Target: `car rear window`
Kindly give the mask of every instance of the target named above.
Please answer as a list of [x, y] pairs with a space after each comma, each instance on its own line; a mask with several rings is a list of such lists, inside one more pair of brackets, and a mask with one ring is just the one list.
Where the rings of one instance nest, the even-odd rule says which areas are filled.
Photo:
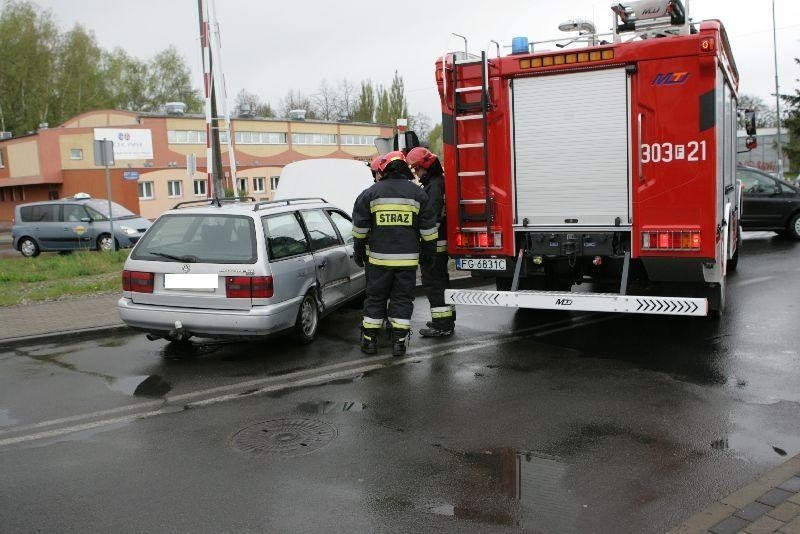
[[55, 204], [44, 204], [22, 207], [20, 210], [20, 217], [23, 222], [57, 222], [59, 218], [58, 213], [59, 205]]
[[132, 254], [131, 258], [143, 260], [210, 263], [256, 263], [256, 245], [253, 219], [247, 216], [233, 215], [188, 215], [176, 214], [164, 216], [158, 219], [139, 242]]

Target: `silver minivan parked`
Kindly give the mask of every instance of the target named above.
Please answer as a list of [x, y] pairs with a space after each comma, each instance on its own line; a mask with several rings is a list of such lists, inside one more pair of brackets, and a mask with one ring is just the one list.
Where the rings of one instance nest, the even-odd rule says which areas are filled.
[[111, 202], [111, 208], [114, 225], [114, 236], [116, 243], [112, 241], [109, 217], [109, 204], [107, 200], [91, 198], [88, 194], [81, 193], [74, 196], [58, 200], [34, 202], [16, 206], [14, 221], [12, 227], [12, 246], [24, 256], [29, 257], [39, 256], [39, 252], [79, 250], [83, 249], [96, 250], [111, 250], [114, 245], [118, 248], [131, 248], [150, 226], [150, 222], [119, 204]]
[[118, 302], [119, 317], [129, 326], [147, 332], [150, 338], [185, 340], [192, 336], [209, 337], [253, 338], [292, 329], [303, 343], [315, 339], [320, 319], [338, 307], [363, 295], [365, 288], [364, 269], [353, 262], [352, 224], [348, 215], [321, 199], [290, 199], [258, 203], [209, 200], [182, 203], [161, 215], [134, 248], [123, 268], [123, 296]]

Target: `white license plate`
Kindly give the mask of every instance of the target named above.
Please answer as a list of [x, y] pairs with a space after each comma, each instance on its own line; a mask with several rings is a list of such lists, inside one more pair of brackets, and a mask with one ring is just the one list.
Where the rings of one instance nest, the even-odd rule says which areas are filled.
[[206, 290], [213, 290], [218, 288], [218, 276], [215, 274], [188, 274], [181, 273], [177, 274], [164, 274], [164, 289], [183, 289]]
[[506, 259], [498, 259], [486, 258], [482, 259], [470, 258], [462, 258], [456, 260], [456, 268], [460, 270], [495, 270], [502, 271], [506, 270]]

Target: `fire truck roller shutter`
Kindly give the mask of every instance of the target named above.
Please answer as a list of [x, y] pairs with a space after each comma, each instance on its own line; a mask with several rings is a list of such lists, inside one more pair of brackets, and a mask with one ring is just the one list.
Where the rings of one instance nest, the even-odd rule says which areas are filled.
[[528, 219], [530, 226], [616, 225], [617, 217], [623, 226], [629, 225], [629, 111], [627, 75], [623, 67], [516, 79], [513, 83], [514, 143], [517, 220]]

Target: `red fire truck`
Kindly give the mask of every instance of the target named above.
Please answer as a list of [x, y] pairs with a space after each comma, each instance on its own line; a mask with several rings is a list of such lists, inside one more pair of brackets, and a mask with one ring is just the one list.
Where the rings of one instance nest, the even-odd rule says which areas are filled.
[[[447, 299], [451, 304], [683, 315], [719, 315], [724, 308], [726, 272], [736, 267], [740, 240], [740, 189], [735, 182], [738, 73], [722, 23], [716, 20], [690, 23], [679, 0], [644, 0], [614, 6], [614, 31], [605, 38], [584, 21], [570, 21], [559, 28], [579, 31], [566, 46], [563, 39], [547, 42], [554, 50], [538, 51], [540, 44], [516, 37], [511, 55], [489, 58], [486, 52], [476, 56], [463, 52], [447, 54], [436, 62], [436, 76], [443, 112], [443, 161], [445, 169], [448, 251], [460, 269], [495, 278], [497, 290], [448, 290]], [[748, 131], [754, 135], [754, 116], [748, 112]], [[592, 293], [574, 286], [592, 281]]]

